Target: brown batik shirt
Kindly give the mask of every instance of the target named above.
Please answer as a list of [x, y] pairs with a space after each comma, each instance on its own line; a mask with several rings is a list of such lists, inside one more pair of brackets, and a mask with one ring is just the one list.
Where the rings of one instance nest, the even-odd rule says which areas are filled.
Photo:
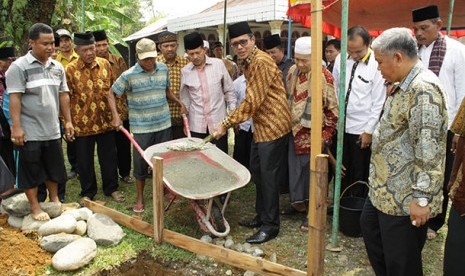
[[72, 122], [75, 129], [75, 136], [79, 137], [99, 134], [112, 130], [111, 123], [112, 117], [110, 108], [108, 102], [108, 95], [111, 85], [114, 81], [110, 63], [105, 59], [96, 57], [91, 65], [85, 65], [81, 58], [69, 64], [66, 69], [66, 76], [68, 85], [70, 92], [70, 102]]
[[[112, 75], [113, 81], [115, 81], [122, 73], [128, 69], [126, 64], [123, 58], [122, 57], [111, 54], [109, 54], [109, 56], [108, 60], [110, 63], [112, 70]], [[119, 96], [115, 95], [115, 96], [117, 111], [122, 121], [128, 120], [128, 107], [126, 94], [123, 94], [123, 96]]]
[[[164, 63], [167, 67], [169, 72], [170, 88], [174, 95], [179, 99], [180, 93], [179, 95], [181, 80], [181, 69], [189, 63], [188, 59], [180, 56], [176, 56], [174, 63], [170, 64], [167, 64], [165, 59], [163, 55], [159, 55], [157, 58], [157, 62]], [[180, 112], [180, 106], [176, 103], [168, 100], [171, 117], [172, 126], [182, 126], [182, 120]]]

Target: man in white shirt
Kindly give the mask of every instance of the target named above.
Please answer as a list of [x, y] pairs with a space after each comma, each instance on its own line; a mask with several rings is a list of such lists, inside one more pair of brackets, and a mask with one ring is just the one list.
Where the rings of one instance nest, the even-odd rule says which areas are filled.
[[[226, 115], [226, 104], [230, 111], [236, 109], [236, 99], [233, 82], [223, 62], [219, 59], [207, 57], [202, 38], [198, 32], [194, 32], [185, 36], [184, 41], [185, 48], [191, 62], [186, 65], [181, 71], [181, 75], [180, 98], [188, 110], [188, 119], [192, 137], [203, 138], [212, 133], [221, 122]], [[214, 141], [219, 148], [226, 153], [228, 152], [227, 136], [223, 136], [220, 140]]]
[[432, 239], [436, 237], [436, 233], [444, 224], [447, 211], [448, 201], [448, 195], [447, 186], [449, 182], [454, 156], [451, 150], [452, 142], [454, 135], [450, 130], [450, 127], [457, 114], [458, 109], [465, 94], [465, 46], [455, 40], [441, 34], [442, 21], [441, 21], [437, 5], [430, 5], [412, 11], [414, 33], [419, 46], [419, 55], [424, 66], [432, 71], [438, 76], [447, 96], [448, 119], [449, 118], [448, 126], [446, 162], [444, 176], [442, 213], [429, 221], [428, 239]]
[[[348, 45], [347, 50], [348, 54], [347, 61], [346, 80], [345, 103], [340, 103], [345, 105], [345, 128], [343, 150], [343, 164], [346, 169], [346, 173], [343, 179], [341, 189], [345, 189], [349, 185], [358, 181], [363, 181], [367, 182], [369, 173], [369, 167], [371, 152], [371, 146], [372, 134], [378, 122], [386, 96], [384, 84], [384, 80], [377, 69], [378, 65], [373, 52], [370, 48], [370, 36], [367, 30], [360, 26], [354, 26], [348, 30]], [[366, 197], [368, 190], [364, 185], [353, 185], [343, 196], [351, 196]], [[339, 73], [341, 55], [338, 55], [335, 61], [333, 69], [333, 75], [336, 83], [336, 87], [339, 88], [339, 84], [340, 72]]]

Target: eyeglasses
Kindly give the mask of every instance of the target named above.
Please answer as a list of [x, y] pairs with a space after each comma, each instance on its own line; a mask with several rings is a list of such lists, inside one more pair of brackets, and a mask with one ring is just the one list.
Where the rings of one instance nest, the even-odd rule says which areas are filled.
[[240, 40], [237, 42], [230, 44], [230, 46], [234, 48], [238, 48], [239, 46], [239, 45], [243, 47], [247, 46], [247, 44], [248, 44], [250, 40], [248, 39], [242, 39], [244, 40]]

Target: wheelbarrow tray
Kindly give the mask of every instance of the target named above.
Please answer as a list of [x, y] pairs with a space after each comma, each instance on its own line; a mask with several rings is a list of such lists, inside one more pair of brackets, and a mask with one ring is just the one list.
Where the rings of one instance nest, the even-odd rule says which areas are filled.
[[203, 199], [208, 199], [240, 188], [248, 184], [250, 180], [250, 173], [246, 168], [212, 144], [208, 143], [208, 147], [202, 150], [186, 151], [173, 151], [167, 148], [171, 145], [189, 141], [201, 143], [203, 139], [195, 138], [182, 138], [150, 146], [144, 152], [144, 158], [148, 160], [155, 155], [163, 158], [163, 167], [164, 181], [168, 188], [183, 197], [196, 200]]

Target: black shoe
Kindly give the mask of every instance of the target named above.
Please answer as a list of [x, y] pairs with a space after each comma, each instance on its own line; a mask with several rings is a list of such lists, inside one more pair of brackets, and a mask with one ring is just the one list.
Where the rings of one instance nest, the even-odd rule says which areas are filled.
[[71, 171], [67, 173], [67, 179], [69, 180], [74, 178], [77, 177], [77, 173], [75, 171], [71, 170]]
[[247, 242], [251, 244], [260, 244], [268, 241], [274, 238], [278, 235], [279, 231], [280, 230], [269, 231], [259, 230], [259, 231], [250, 237], [246, 239], [246, 243]]
[[239, 221], [239, 225], [242, 226], [249, 228], [256, 228], [261, 226], [262, 224], [262, 222], [256, 217], [250, 220], [243, 220]]

